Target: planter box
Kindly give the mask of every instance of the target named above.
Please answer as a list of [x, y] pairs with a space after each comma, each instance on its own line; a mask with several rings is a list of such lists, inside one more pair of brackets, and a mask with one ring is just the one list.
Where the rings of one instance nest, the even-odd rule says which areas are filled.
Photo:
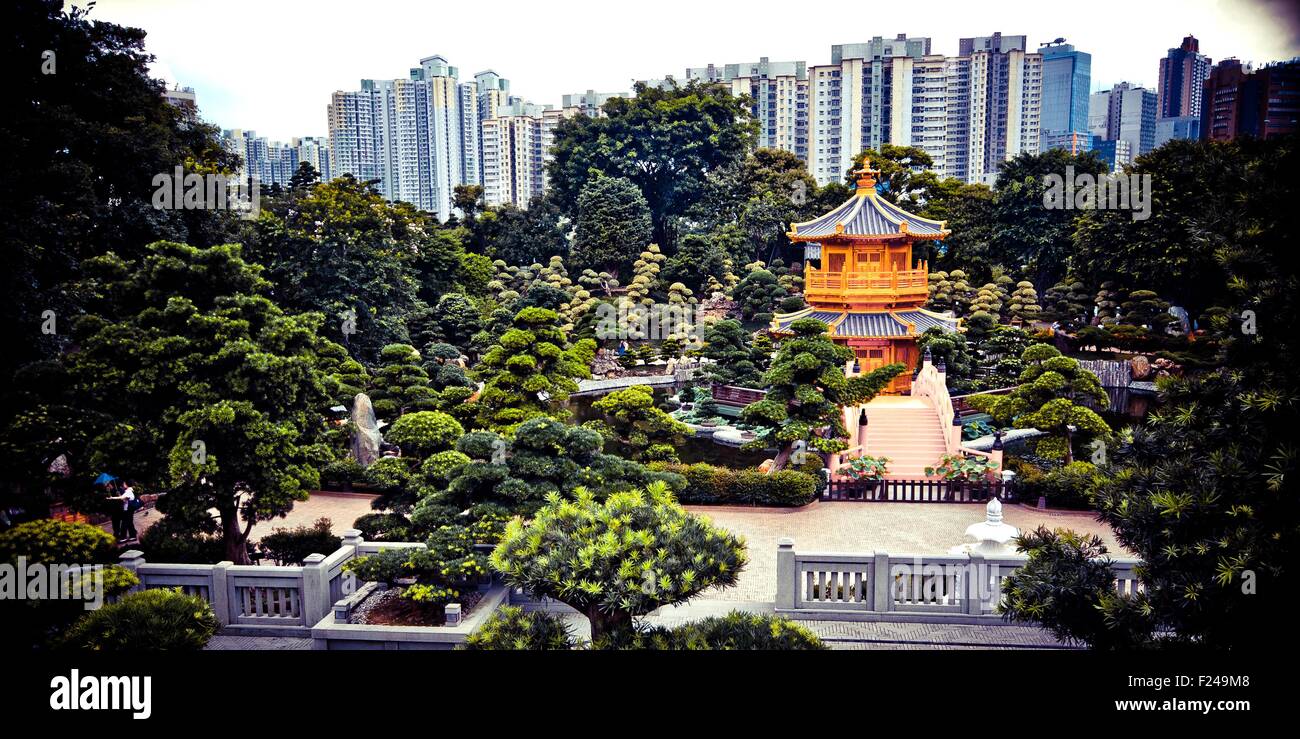
[[[428, 626], [398, 626], [338, 623], [333, 612], [312, 627], [313, 650], [449, 650], [465, 642], [468, 636], [501, 606], [509, 603], [509, 589], [501, 584], [496, 584], [489, 588], [471, 613], [456, 625], [432, 627]], [[340, 601], [335, 607], [346, 612], [350, 610], [344, 601]]]

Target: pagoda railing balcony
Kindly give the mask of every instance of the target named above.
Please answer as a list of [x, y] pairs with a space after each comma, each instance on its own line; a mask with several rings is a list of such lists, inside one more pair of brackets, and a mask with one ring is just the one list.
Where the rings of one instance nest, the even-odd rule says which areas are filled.
[[928, 295], [928, 269], [919, 269], [896, 271], [854, 272], [829, 272], [809, 268], [805, 270], [804, 281], [805, 299], [812, 304], [818, 301], [849, 301], [857, 299], [881, 299], [888, 298], [924, 300]]

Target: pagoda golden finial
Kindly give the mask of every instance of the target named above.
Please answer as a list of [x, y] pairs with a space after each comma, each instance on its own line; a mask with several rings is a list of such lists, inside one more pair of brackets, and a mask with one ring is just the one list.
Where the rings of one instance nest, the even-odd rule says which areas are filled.
[[880, 170], [871, 168], [869, 158], [864, 158], [862, 167], [852, 173], [858, 176], [856, 183], [859, 191], [868, 190], [873, 190], [878, 180]]

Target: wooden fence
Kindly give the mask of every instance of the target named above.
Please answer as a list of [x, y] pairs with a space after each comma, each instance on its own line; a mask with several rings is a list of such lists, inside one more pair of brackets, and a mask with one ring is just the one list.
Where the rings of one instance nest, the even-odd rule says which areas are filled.
[[717, 403], [742, 407], [763, 399], [766, 395], [766, 391], [762, 390], [718, 384], [711, 385], [711, 393], [713, 398]]
[[882, 480], [858, 480], [832, 479], [823, 490], [821, 501], [878, 502], [976, 503], [986, 502], [991, 496], [1010, 503], [1016, 500], [1014, 484], [1008, 484], [1000, 479], [967, 481], [925, 479], [911, 480], [890, 479]]

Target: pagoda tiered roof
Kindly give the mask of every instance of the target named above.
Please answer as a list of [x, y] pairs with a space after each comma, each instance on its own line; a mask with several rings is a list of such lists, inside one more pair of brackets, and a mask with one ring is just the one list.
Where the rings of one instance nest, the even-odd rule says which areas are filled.
[[788, 237], [795, 242], [823, 241], [838, 238], [849, 240], [877, 240], [903, 236], [916, 240], [936, 240], [945, 238], [951, 232], [946, 229], [946, 222], [929, 219], [910, 213], [880, 197], [875, 189], [877, 170], [871, 170], [865, 162], [863, 168], [858, 171], [857, 190], [852, 197], [836, 208], [812, 220], [792, 224]]
[[788, 332], [790, 324], [801, 319], [810, 318], [827, 325], [831, 335], [840, 338], [881, 338], [917, 336], [930, 328], [938, 328], [948, 333], [957, 332], [960, 319], [920, 308], [889, 311], [854, 310], [840, 311], [831, 311], [813, 308], [807, 308], [799, 312], [775, 316], [771, 326], [773, 331]]

